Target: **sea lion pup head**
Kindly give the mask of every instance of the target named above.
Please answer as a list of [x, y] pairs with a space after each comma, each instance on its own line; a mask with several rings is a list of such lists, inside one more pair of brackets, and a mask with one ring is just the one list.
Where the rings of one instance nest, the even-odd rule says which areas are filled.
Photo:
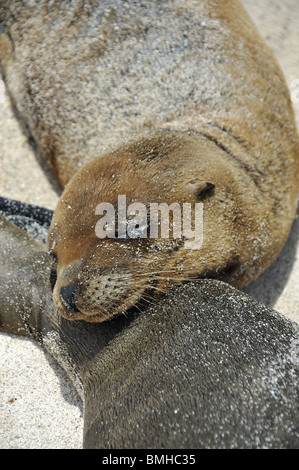
[[[123, 312], [152, 293], [163, 291], [168, 287], [200, 273], [199, 261], [194, 264], [194, 257], [184, 247], [184, 238], [172, 238], [167, 239], [143, 238], [134, 238], [134, 227], [130, 237], [117, 236], [118, 214], [116, 209], [116, 238], [99, 238], [97, 231], [97, 224], [100, 220], [101, 228], [107, 230], [114, 229], [113, 220], [103, 225], [103, 219], [108, 213], [96, 211], [99, 204], [108, 203], [110, 208], [117, 208], [118, 196], [125, 196], [127, 206], [133, 203], [141, 203], [148, 208], [150, 203], [190, 203], [199, 202], [198, 194], [203, 194], [207, 200], [212, 199], [215, 191], [212, 182], [206, 182], [201, 177], [201, 171], [207, 174], [206, 165], [211, 176], [217, 178], [217, 170], [210, 155], [214, 148], [211, 142], [191, 135], [172, 132], [158, 131], [127, 143], [117, 149], [94, 160], [84, 166], [68, 183], [56, 208], [49, 232], [48, 247], [56, 258], [57, 278], [53, 294], [55, 306], [63, 317], [75, 320], [83, 319], [90, 322], [100, 322], [116, 314]], [[216, 264], [220, 261], [216, 254]]]

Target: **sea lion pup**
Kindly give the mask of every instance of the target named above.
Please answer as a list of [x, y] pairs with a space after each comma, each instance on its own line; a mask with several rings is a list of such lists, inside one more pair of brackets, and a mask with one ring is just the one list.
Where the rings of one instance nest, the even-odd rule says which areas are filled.
[[[0, 13], [4, 28], [1, 38], [1, 63], [8, 89], [42, 151], [63, 186], [67, 185], [55, 212], [49, 235], [49, 248], [57, 259], [57, 280], [54, 290], [54, 302], [59, 312], [67, 318], [99, 322], [126, 310], [156, 291], [163, 291], [171, 285], [193, 277], [216, 277], [239, 287], [256, 278], [277, 256], [285, 241], [294, 217], [298, 191], [298, 140], [289, 96], [281, 70], [238, 1], [151, 1], [144, 3], [133, 1], [89, 1], [84, 2], [33, 2], [29, 4], [2, 2]], [[110, 203], [114, 208], [120, 195], [125, 195], [129, 203], [203, 203], [203, 242], [200, 250], [186, 249], [183, 239], [99, 239], [95, 231], [99, 217], [95, 210], [100, 203]]]

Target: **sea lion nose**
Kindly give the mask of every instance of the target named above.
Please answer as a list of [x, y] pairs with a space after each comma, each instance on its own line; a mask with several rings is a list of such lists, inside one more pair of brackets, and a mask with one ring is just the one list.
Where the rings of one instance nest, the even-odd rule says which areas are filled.
[[77, 285], [75, 284], [69, 284], [71, 285], [61, 287], [60, 292], [60, 297], [65, 307], [74, 311], [77, 312], [79, 311], [76, 305], [77, 295], [76, 297], [77, 289]]

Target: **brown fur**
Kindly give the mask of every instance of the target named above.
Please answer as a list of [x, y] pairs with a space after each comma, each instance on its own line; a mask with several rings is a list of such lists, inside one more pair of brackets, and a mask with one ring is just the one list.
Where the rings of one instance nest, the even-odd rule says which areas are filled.
[[[51, 9], [45, 0], [37, 6], [24, 8], [20, 2], [0, 9], [5, 28], [0, 38], [1, 62], [8, 89], [47, 159], [62, 185], [68, 184], [56, 209], [49, 236], [49, 247], [57, 257], [58, 277], [54, 292], [54, 301], [60, 313], [68, 318], [99, 321], [125, 310], [153, 291], [159, 291], [186, 279], [197, 277], [216, 277], [239, 287], [256, 278], [277, 256], [285, 241], [294, 217], [298, 190], [298, 142], [290, 100], [281, 71], [239, 2], [208, 1], [195, 4], [188, 1], [162, 2], [150, 1], [146, 7], [132, 0], [128, 1], [77, 2], [72, 10], [62, 1]], [[185, 250], [181, 242], [149, 240], [99, 240], [95, 233], [95, 208], [101, 202], [115, 203], [120, 193], [137, 202], [204, 202], [204, 241], [201, 250]], [[78, 286], [76, 305], [80, 312], [73, 312], [61, 303], [60, 288], [74, 283]], [[214, 183], [216, 189], [200, 194], [206, 182]]]

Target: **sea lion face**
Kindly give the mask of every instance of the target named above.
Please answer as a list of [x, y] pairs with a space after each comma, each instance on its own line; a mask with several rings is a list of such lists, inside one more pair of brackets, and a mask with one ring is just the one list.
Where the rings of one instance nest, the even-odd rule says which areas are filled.
[[61, 250], [68, 250], [71, 254], [72, 250], [71, 245], [62, 247], [60, 243], [57, 244], [57, 280], [53, 293], [55, 306], [61, 315], [72, 320], [82, 319], [91, 322], [100, 322], [114, 315], [124, 311], [149, 294], [144, 293], [151, 288], [155, 290], [160, 269], [156, 266], [158, 275], [154, 274], [155, 268], [150, 262], [150, 257], [146, 255], [146, 251], [141, 240], [132, 241], [124, 240], [99, 240], [90, 238], [89, 248], [92, 251], [88, 252], [83, 246], [76, 254], [76, 259], [66, 262], [66, 258], [60, 257]]
[[[72, 320], [83, 319], [90, 322], [100, 322], [116, 314], [123, 312], [141, 300], [146, 300], [153, 295], [182, 280], [183, 260], [182, 239], [158, 239], [147, 237], [134, 236], [118, 237], [117, 229], [115, 238], [98, 238], [97, 225], [102, 219], [97, 212], [98, 205], [104, 202], [115, 208], [120, 195], [125, 196], [127, 204], [136, 203], [144, 203], [147, 207], [150, 202], [157, 203], [164, 202], [170, 204], [180, 197], [173, 188], [172, 175], [166, 170], [169, 164], [172, 170], [173, 165], [165, 154], [166, 146], [170, 153], [177, 144], [172, 136], [169, 142], [155, 143], [150, 140], [139, 144], [137, 149], [132, 145], [124, 150], [119, 150], [94, 160], [79, 171], [66, 187], [55, 211], [49, 232], [48, 245], [50, 251], [56, 259], [57, 278], [53, 293], [53, 297], [56, 308], [62, 316]], [[164, 162], [161, 167], [159, 156], [149, 159], [154, 147], [164, 153]], [[118, 225], [118, 214], [116, 210], [116, 229]]]
[[175, 283], [171, 261], [174, 257], [170, 254], [179, 249], [179, 244], [174, 240], [152, 240], [140, 238], [131, 238], [99, 239], [95, 231], [97, 220], [102, 220], [92, 211], [88, 212], [89, 217], [85, 218], [69, 220], [69, 212], [78, 209], [75, 204], [70, 209], [69, 200], [63, 197], [59, 204], [50, 230], [49, 241], [49, 246], [55, 258], [57, 277], [53, 293], [54, 302], [57, 309], [63, 317], [73, 320], [81, 319], [91, 322], [100, 322], [114, 315], [125, 311], [139, 301], [147, 301], [155, 294]]

